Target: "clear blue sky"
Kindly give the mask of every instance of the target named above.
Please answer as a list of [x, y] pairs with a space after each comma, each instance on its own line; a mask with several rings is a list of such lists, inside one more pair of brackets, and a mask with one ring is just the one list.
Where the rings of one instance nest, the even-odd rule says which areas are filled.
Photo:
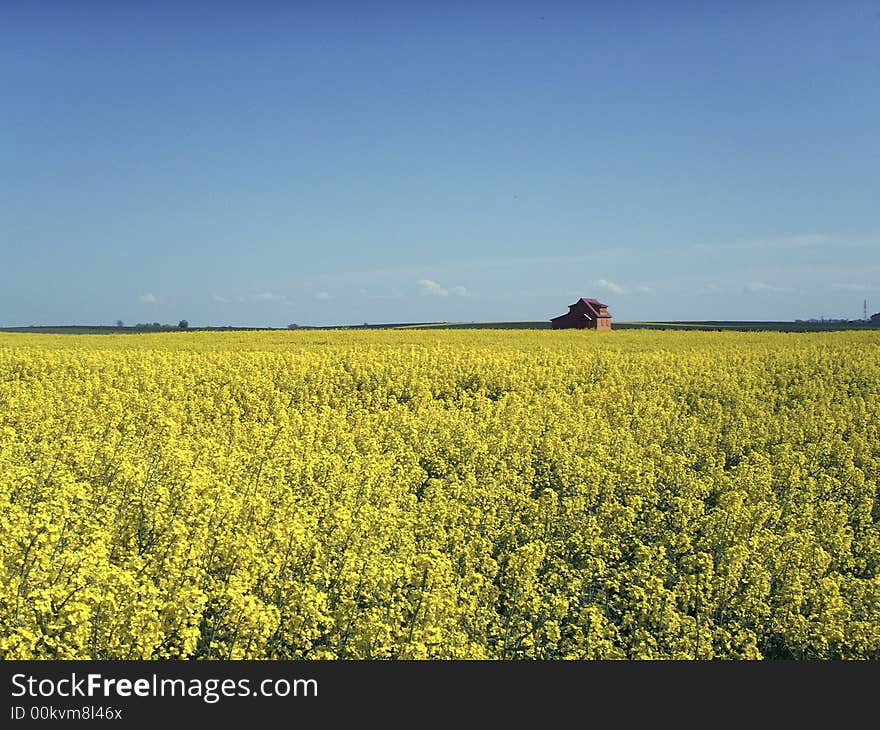
[[880, 0], [869, 2], [359, 2], [22, 2], [0, 5], [0, 325], [172, 322], [185, 317], [193, 325], [355, 324], [369, 322], [549, 319], [581, 295], [602, 297], [618, 320], [861, 317], [863, 299], [880, 312]]

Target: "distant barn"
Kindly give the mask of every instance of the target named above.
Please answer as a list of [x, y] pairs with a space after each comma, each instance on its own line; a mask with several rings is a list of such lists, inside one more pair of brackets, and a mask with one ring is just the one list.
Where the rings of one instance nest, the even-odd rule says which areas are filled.
[[550, 320], [553, 329], [575, 328], [582, 329], [611, 329], [611, 316], [606, 305], [593, 298], [581, 298], [569, 307], [569, 312], [554, 318]]

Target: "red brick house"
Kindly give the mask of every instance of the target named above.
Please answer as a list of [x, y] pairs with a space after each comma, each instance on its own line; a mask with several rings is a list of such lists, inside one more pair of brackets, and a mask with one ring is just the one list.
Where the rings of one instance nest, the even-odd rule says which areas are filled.
[[569, 307], [569, 312], [554, 318], [550, 320], [553, 329], [573, 328], [584, 329], [595, 329], [602, 330], [611, 329], [611, 316], [606, 305], [593, 298], [581, 298]]

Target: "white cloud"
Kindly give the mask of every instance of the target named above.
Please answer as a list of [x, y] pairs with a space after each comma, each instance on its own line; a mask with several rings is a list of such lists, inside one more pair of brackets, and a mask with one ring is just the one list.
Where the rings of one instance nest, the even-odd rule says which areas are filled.
[[254, 295], [254, 299], [261, 301], [280, 301], [284, 299], [283, 295], [279, 295], [269, 291], [265, 291]]
[[832, 244], [836, 238], [826, 234], [797, 234], [763, 238], [735, 240], [730, 242], [717, 244], [697, 244], [691, 248], [701, 251], [724, 250], [754, 250], [759, 249], [792, 250]]
[[418, 283], [421, 289], [421, 293], [426, 295], [439, 296], [443, 297], [448, 296], [449, 291], [441, 286], [440, 284], [435, 281], [427, 279], [422, 279], [418, 281]]
[[759, 246], [781, 249], [797, 249], [824, 245], [829, 244], [833, 241], [833, 237], [823, 234], [803, 234], [801, 235], [796, 235], [780, 237], [766, 241], [757, 241]]
[[605, 289], [619, 295], [624, 294], [625, 290], [620, 286], [614, 282], [605, 279], [601, 279], [596, 282], [596, 285], [599, 287]]
[[214, 294], [212, 297], [213, 301], [221, 303], [228, 303], [230, 300], [227, 298], [217, 294]]
[[854, 283], [832, 283], [831, 286], [832, 289], [848, 291], [872, 291], [877, 288], [869, 285]]
[[636, 292], [644, 294], [654, 294], [655, 290], [648, 286], [640, 285], [635, 288]]
[[324, 291], [320, 291], [315, 294], [315, 298], [319, 300], [325, 301], [330, 299], [332, 297], [331, 296], [328, 292]]
[[782, 236], [770, 238], [736, 242], [730, 245], [731, 248], [752, 249], [759, 248], [787, 250], [804, 248], [828, 244], [832, 241], [832, 237], [824, 234], [801, 234], [795, 235]]
[[754, 292], [789, 292], [793, 289], [773, 285], [760, 281], [752, 281], [745, 285], [746, 290]]
[[374, 300], [397, 300], [405, 298], [405, 296], [402, 292], [394, 290], [389, 293], [378, 293], [376, 294], [370, 293], [366, 290], [361, 290], [361, 294], [365, 299]]
[[462, 297], [468, 296], [468, 292], [466, 288], [460, 285], [449, 287], [445, 287], [433, 280], [427, 279], [421, 279], [417, 282], [419, 286], [421, 294], [442, 297], [446, 297], [451, 294], [455, 296]]
[[156, 296], [152, 293], [148, 292], [140, 296], [139, 299], [141, 302], [151, 304], [156, 303], [158, 300]]

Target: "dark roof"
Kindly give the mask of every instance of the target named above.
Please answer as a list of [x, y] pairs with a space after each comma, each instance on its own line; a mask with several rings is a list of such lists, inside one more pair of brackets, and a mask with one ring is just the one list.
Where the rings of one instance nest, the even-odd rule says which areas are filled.
[[601, 308], [607, 308], [608, 305], [604, 304], [593, 298], [582, 298], [578, 301], [586, 303], [594, 307]]
[[600, 309], [605, 308], [607, 309], [607, 305], [602, 303], [595, 299], [591, 298], [581, 298], [576, 302], [569, 306], [570, 312], [580, 305], [586, 309], [592, 316], [597, 318], [602, 317], [606, 317], [610, 318], [610, 314], [600, 314]]

